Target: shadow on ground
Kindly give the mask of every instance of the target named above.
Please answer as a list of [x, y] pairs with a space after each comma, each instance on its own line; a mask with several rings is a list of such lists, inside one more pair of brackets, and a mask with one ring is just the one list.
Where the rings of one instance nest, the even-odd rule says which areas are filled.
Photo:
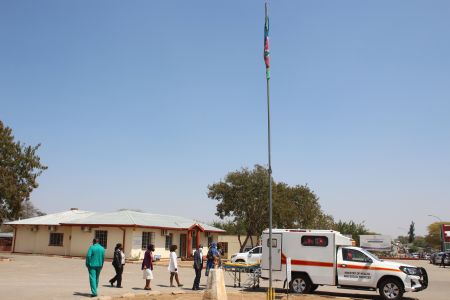
[[[338, 292], [317, 291], [308, 295], [314, 295], [333, 298], [346, 297], [353, 300], [382, 300], [378, 293], [370, 294], [356, 294], [349, 292]], [[267, 288], [243, 288], [242, 291], [249, 293], [258, 293], [265, 292]], [[303, 297], [303, 295], [295, 294], [291, 293], [287, 294], [285, 289], [276, 289], [277, 296], [282, 296], [288, 295], [291, 297], [299, 296]], [[416, 300], [419, 298], [403, 297], [403, 300]]]
[[74, 292], [73, 295], [77, 296], [86, 297], [91, 297], [91, 294], [89, 293], [78, 292]]
[[[382, 300], [381, 296], [379, 296], [379, 294], [374, 292], [374, 294], [360, 294], [356, 295], [348, 292], [333, 292], [318, 291], [314, 292], [314, 294], [322, 296], [337, 297], [346, 297], [355, 300], [361, 300], [365, 299], [376, 300]], [[417, 298], [404, 297], [401, 299], [406, 300], [416, 300]]]

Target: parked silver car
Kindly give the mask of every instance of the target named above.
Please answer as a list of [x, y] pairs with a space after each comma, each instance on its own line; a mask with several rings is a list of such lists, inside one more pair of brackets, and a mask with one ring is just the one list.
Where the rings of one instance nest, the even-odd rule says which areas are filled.
[[[442, 258], [442, 256], [444, 252], [439, 252], [438, 254], [437, 252], [434, 258], [434, 264], [441, 264]], [[446, 265], [450, 265], [450, 252], [446, 252], [446, 257], [444, 261], [445, 266]]]

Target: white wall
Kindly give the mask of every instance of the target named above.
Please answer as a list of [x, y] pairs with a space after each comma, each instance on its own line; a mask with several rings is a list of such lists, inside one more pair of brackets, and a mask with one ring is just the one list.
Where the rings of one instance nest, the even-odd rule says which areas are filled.
[[[50, 231], [48, 230], [48, 226], [40, 226], [37, 232], [30, 231], [32, 226], [24, 225], [18, 225], [15, 238], [15, 252], [43, 254], [65, 255], [85, 257], [88, 249], [92, 244], [92, 241], [95, 236], [95, 230], [106, 230], [108, 234], [107, 246], [104, 257], [113, 258], [114, 247], [118, 243], [126, 244], [124, 251], [127, 258], [142, 259], [146, 249], [141, 249], [142, 239], [142, 232], [154, 232], [154, 236], [155, 254], [160, 255], [164, 259], [169, 258], [169, 250], [165, 248], [165, 236], [161, 236], [161, 229], [145, 228], [124, 228], [125, 232], [125, 241], [123, 235], [123, 230], [117, 227], [103, 227], [91, 228], [90, 232], [81, 231], [81, 226], [57, 226], [56, 232], [64, 234], [63, 246], [49, 246]], [[178, 230], [167, 230], [173, 235], [172, 244], [179, 246], [178, 247], [176, 254], [179, 255], [180, 241], [180, 234], [187, 234], [187, 230], [182, 231]], [[200, 235], [200, 242], [203, 246], [203, 255], [207, 254], [208, 238], [203, 231]], [[217, 233], [211, 233], [212, 240], [217, 243], [219, 238]]]
[[15, 242], [14, 250], [15, 252], [24, 253], [35, 253], [35, 246], [36, 242], [37, 232], [32, 232], [31, 230], [31, 226], [17, 226], [16, 232], [14, 238], [14, 244]]
[[105, 250], [105, 258], [113, 258], [114, 248], [117, 243], [123, 243], [123, 232], [120, 228], [116, 227], [103, 227], [91, 228], [91, 232], [85, 232], [81, 230], [81, 226], [72, 226], [72, 235], [71, 244], [70, 255], [75, 256], [85, 256], [89, 248], [92, 244], [92, 240], [94, 239], [95, 235], [95, 230], [105, 230], [108, 232], [107, 241], [107, 246]]
[[[161, 235], [161, 229], [147, 228], [135, 228], [131, 229], [127, 241], [130, 240], [129, 244], [131, 248], [127, 248], [125, 254], [129, 257], [137, 259], [137, 258], [142, 259], [144, 255], [146, 249], [141, 249], [142, 241], [142, 232], [153, 232], [155, 240], [153, 242], [155, 249], [154, 255], [161, 255], [162, 259], [169, 258], [170, 251], [165, 248], [165, 243], [166, 237]], [[172, 244], [179, 246], [180, 240], [180, 234], [185, 232], [184, 231], [172, 230], [168, 230], [168, 234], [172, 233]], [[179, 252], [177, 249], [177, 256]]]
[[[31, 228], [36, 226], [18, 225], [16, 230], [14, 251], [24, 253], [43, 254], [66, 255], [70, 255], [70, 246], [71, 242], [70, 239], [71, 231], [70, 227], [64, 226], [56, 226], [56, 231], [50, 231], [47, 226], [37, 226], [38, 230], [36, 231], [31, 231]], [[63, 233], [63, 246], [49, 246], [50, 236], [51, 232], [59, 233]]]

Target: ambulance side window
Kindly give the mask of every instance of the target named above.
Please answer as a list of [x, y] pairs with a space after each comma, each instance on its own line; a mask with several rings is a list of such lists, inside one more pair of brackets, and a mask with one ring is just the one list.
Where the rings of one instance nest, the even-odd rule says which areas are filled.
[[363, 253], [357, 250], [344, 248], [342, 250], [343, 259], [344, 261], [361, 262], [365, 263], [372, 262], [372, 260], [367, 256]]
[[328, 247], [328, 238], [324, 236], [310, 236], [304, 235], [306, 236], [302, 236], [301, 241], [302, 245], [305, 246]]
[[270, 246], [270, 241], [268, 238], [267, 243], [267, 247], [277, 248], [277, 239], [272, 239], [272, 246]]

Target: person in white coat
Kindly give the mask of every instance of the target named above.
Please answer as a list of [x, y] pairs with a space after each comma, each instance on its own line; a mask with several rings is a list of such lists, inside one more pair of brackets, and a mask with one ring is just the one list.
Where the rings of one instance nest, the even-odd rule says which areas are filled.
[[178, 287], [182, 287], [184, 285], [180, 283], [178, 275], [177, 256], [175, 251], [177, 250], [177, 246], [175, 245], [171, 245], [170, 248], [170, 259], [168, 269], [170, 273], [170, 286], [174, 288], [173, 281], [174, 276], [178, 286]]

